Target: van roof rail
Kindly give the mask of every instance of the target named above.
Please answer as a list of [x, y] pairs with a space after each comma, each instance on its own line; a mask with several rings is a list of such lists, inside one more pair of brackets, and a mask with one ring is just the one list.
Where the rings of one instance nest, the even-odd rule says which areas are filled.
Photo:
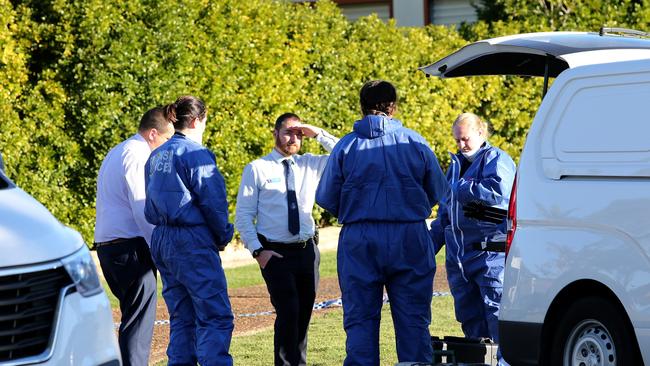
[[650, 33], [637, 30], [624, 28], [608, 27], [601, 27], [599, 33], [600, 36], [608, 35], [613, 34], [618, 34], [624, 36], [650, 37]]

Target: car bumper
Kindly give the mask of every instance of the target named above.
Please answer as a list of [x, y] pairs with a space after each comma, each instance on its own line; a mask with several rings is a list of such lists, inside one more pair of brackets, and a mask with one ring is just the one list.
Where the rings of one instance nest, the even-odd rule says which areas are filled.
[[505, 360], [512, 366], [534, 366], [539, 364], [540, 356], [542, 325], [541, 323], [533, 323], [510, 321], [499, 321], [499, 341], [502, 354]]

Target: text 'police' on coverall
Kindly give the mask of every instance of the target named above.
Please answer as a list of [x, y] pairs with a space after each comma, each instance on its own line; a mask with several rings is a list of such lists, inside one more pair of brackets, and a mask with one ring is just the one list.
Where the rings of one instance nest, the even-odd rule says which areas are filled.
[[431, 224], [431, 234], [437, 251], [446, 243], [446, 269], [451, 292], [454, 299], [456, 318], [460, 323], [465, 336], [474, 338], [486, 337], [498, 342], [498, 317], [503, 285], [503, 274], [505, 262], [505, 253], [490, 252], [474, 249], [472, 245], [494, 237], [502, 237], [506, 232], [506, 222], [494, 223], [465, 217], [462, 206], [471, 202], [507, 210], [516, 169], [514, 162], [507, 153], [485, 142], [470, 163], [461, 153], [451, 155], [451, 162], [447, 175], [451, 188], [448, 196], [440, 202], [437, 219]]
[[172, 138], [152, 153], [146, 165], [146, 197], [145, 214], [148, 221], [156, 226], [153, 232], [151, 250], [156, 265], [160, 271], [163, 283], [163, 293], [170, 315], [170, 341], [167, 352], [170, 365], [194, 365], [197, 361], [202, 365], [233, 365], [229, 349], [234, 325], [225, 276], [218, 253], [219, 247], [227, 245], [233, 237], [233, 225], [228, 222], [228, 209], [224, 180], [217, 167], [214, 154], [200, 144], [177, 132]]
[[341, 139], [332, 152], [316, 193], [316, 202], [334, 215], [343, 226], [340, 236], [337, 256], [339, 282], [342, 293], [347, 354], [344, 365], [379, 365], [379, 328], [384, 285], [388, 292], [396, 336], [398, 359], [402, 361], [431, 361], [432, 349], [428, 327], [431, 321], [430, 307], [435, 269], [434, 251], [425, 222], [436, 202], [447, 194], [448, 184], [436, 158], [424, 139], [417, 133], [402, 126], [401, 122], [386, 116], [369, 115], [354, 124], [353, 132]]

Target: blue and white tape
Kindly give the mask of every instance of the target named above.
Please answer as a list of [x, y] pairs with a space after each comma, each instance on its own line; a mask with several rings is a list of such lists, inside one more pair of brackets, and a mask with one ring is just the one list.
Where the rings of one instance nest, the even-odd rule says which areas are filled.
[[[336, 307], [342, 307], [342, 299], [340, 298], [314, 303], [313, 310], [319, 310]], [[251, 313], [236, 314], [235, 317], [238, 318], [254, 317], [261, 316], [271, 315], [276, 312], [272, 310], [270, 311], [265, 311], [261, 312]], [[450, 292], [436, 292], [431, 293], [433, 297], [439, 297], [450, 296]], [[171, 324], [169, 320], [157, 320], [154, 324], [158, 326]], [[390, 302], [387, 294], [383, 294], [383, 303], [386, 304]], [[115, 328], [119, 327], [120, 323], [115, 323]]]

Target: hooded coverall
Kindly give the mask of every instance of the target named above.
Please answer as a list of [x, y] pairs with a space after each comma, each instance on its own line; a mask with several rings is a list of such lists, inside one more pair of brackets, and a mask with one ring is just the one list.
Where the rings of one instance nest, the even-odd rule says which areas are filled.
[[451, 162], [447, 175], [451, 188], [448, 196], [440, 202], [437, 219], [432, 223], [430, 232], [437, 252], [446, 243], [446, 269], [451, 292], [454, 299], [456, 318], [460, 323], [466, 337], [489, 337], [498, 343], [498, 317], [503, 285], [503, 274], [505, 262], [505, 253], [481, 251], [473, 248], [474, 244], [494, 237], [503, 236], [506, 232], [506, 220], [498, 224], [465, 217], [462, 206], [470, 202], [503, 209], [508, 209], [510, 194], [516, 172], [516, 165], [507, 153], [485, 142], [471, 162], [461, 154], [451, 154]]
[[428, 327], [431, 320], [430, 306], [435, 268], [434, 250], [425, 222], [435, 204], [446, 195], [448, 184], [436, 158], [424, 138], [415, 132], [402, 126], [400, 121], [384, 116], [369, 115], [354, 124], [353, 132], [341, 139], [332, 152], [316, 193], [316, 202], [334, 215], [343, 226], [340, 236], [337, 257], [339, 282], [342, 293], [347, 354], [344, 365], [379, 365], [379, 329], [384, 285], [389, 296], [396, 337], [398, 360], [403, 361], [432, 361], [432, 349]]
[[150, 223], [156, 225], [152, 237], [151, 253], [161, 275], [163, 283], [163, 293], [170, 315], [170, 340], [167, 352], [170, 365], [194, 365], [198, 362], [202, 365], [233, 365], [229, 349], [233, 327], [233, 317], [227, 291], [226, 279], [218, 252], [220, 246], [228, 245], [233, 235], [233, 225], [228, 222], [228, 208], [224, 180], [217, 167], [214, 154], [206, 148], [177, 132], [170, 140], [152, 152], [145, 169], [146, 191], [145, 216]]

